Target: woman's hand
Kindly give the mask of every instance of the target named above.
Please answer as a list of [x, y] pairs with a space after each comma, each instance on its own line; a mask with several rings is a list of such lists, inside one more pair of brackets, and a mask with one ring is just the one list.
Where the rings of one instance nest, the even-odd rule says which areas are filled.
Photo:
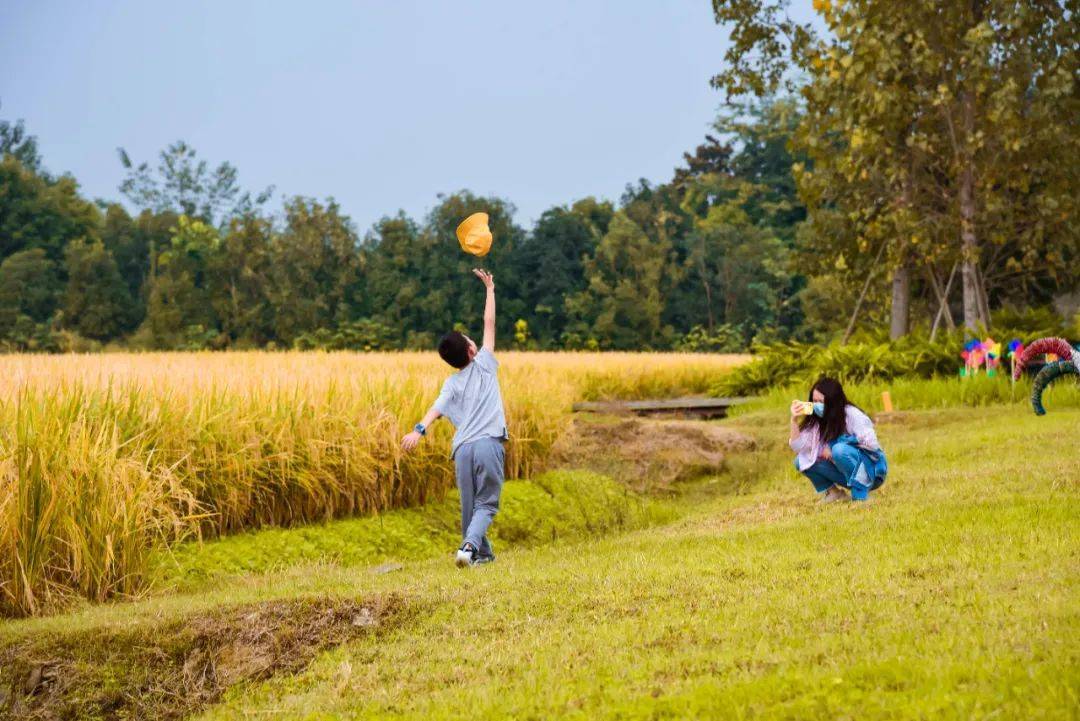
[[412, 431], [403, 438], [401, 445], [404, 451], [411, 451], [417, 446], [422, 436], [418, 431]]
[[801, 405], [802, 402], [798, 400], [793, 400], [790, 407], [790, 412], [793, 420], [800, 415]]
[[832, 461], [832, 454], [830, 446], [828, 444], [824, 444], [821, 449], [820, 456], [823, 459], [827, 461]]
[[800, 437], [801, 431], [798, 421], [798, 413], [796, 412], [798, 407], [799, 401], [792, 401], [791, 409], [789, 445], [794, 444], [796, 440]]

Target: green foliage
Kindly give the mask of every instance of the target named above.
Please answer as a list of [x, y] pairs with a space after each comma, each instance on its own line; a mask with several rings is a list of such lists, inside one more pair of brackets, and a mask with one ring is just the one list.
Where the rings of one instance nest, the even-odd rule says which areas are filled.
[[717, 396], [741, 396], [758, 394], [775, 387], [793, 384], [808, 387], [818, 376], [827, 375], [846, 383], [906, 377], [928, 378], [939, 374], [952, 375], [962, 363], [957, 345], [943, 343], [933, 344], [911, 338], [891, 343], [842, 345], [837, 343], [824, 347], [796, 342], [781, 343], [756, 349], [757, 358], [751, 363], [738, 367], [720, 379], [712, 390]]
[[274, 337], [274, 314], [272, 304], [274, 275], [273, 230], [271, 220], [248, 214], [231, 220], [223, 233], [218, 251], [211, 256], [208, 263], [212, 286], [212, 302], [224, 337], [231, 344], [243, 347], [261, 347]]
[[268, 200], [274, 189], [268, 188], [254, 196], [239, 187], [237, 169], [225, 161], [211, 171], [206, 161], [198, 158], [195, 149], [179, 140], [160, 153], [158, 166], [152, 170], [146, 161], [136, 166], [123, 148], [118, 150], [121, 163], [128, 173], [120, 186], [120, 191], [141, 210], [149, 210], [156, 213], [173, 212], [200, 219], [208, 223], [227, 222], [230, 218], [247, 214]]
[[724, 324], [714, 328], [711, 332], [701, 326], [696, 326], [675, 343], [675, 350], [686, 352], [707, 353], [732, 353], [741, 351], [745, 346], [745, 342], [742, 331], [728, 324]]
[[588, 289], [566, 300], [572, 328], [588, 329], [589, 335], [597, 340], [601, 348], [627, 350], [664, 348], [669, 344], [672, 329], [663, 324], [662, 318], [665, 302], [662, 292], [673, 269], [669, 264], [670, 244], [662, 240], [654, 241], [626, 213], [618, 212], [613, 218], [607, 232], [598, 245], [594, 256], [586, 265], [586, 273], [589, 279]]
[[[389, 511], [377, 515], [286, 529], [272, 528], [235, 535], [208, 542], [190, 542], [158, 553], [153, 574], [159, 585], [199, 586], [213, 578], [229, 574], [278, 570], [283, 567], [329, 559], [341, 565], [370, 565], [387, 559], [410, 560], [436, 557], [460, 543], [459, 502], [456, 491], [449, 491], [444, 498], [416, 508]], [[492, 537], [501, 552], [503, 543], [514, 547], [531, 546], [639, 528], [670, 518], [668, 508], [632, 493], [624, 485], [606, 477], [586, 471], [552, 471], [531, 480], [514, 480], [506, 483]]]
[[[731, 96], [766, 96], [782, 88], [798, 91], [805, 110], [792, 136], [794, 149], [803, 156], [792, 167], [801, 198], [810, 210], [802, 266], [813, 274], [830, 273], [841, 257], [854, 272], [841, 276], [854, 289], [879, 269], [868, 288], [873, 305], [889, 306], [889, 277], [896, 274], [923, 285], [934, 302], [952, 269], [958, 267], [964, 325], [972, 330], [990, 323], [990, 296], [1023, 304], [1046, 302], [1055, 291], [1069, 291], [1077, 283], [1077, 170], [1060, 159], [1076, 156], [1080, 139], [1074, 119], [1080, 107], [1075, 90], [1080, 35], [1067, 4], [984, 0], [962, 3], [814, 2], [821, 24], [793, 20], [784, 3], [770, 0], [713, 1], [716, 20], [732, 31], [725, 67], [713, 80]], [[906, 319], [910, 285], [897, 285], [895, 316]], [[932, 317], [938, 304], [931, 301], [926, 310]]]
[[297, 338], [293, 346], [299, 350], [309, 350], [313, 349], [366, 351], [391, 350], [396, 348], [396, 331], [375, 319], [364, 318], [343, 323], [335, 329], [320, 328], [310, 333], [305, 333]]
[[68, 244], [65, 250], [65, 267], [68, 280], [65, 291], [64, 310], [64, 321], [66, 326], [84, 337], [97, 340], [105, 340], [116, 336], [127, 329], [132, 305], [127, 287], [111, 254], [99, 240], [91, 243], [78, 239]]
[[42, 323], [48, 320], [56, 307], [60, 284], [56, 269], [56, 263], [49, 259], [42, 247], [12, 253], [0, 263], [0, 338], [7, 336], [16, 323], [18, 317], [23, 316], [33, 323]]
[[[883, 331], [858, 335], [855, 342], [844, 345], [836, 341], [826, 346], [791, 341], [757, 346], [755, 361], [736, 368], [732, 373], [719, 380], [712, 390], [717, 395], [752, 395], [793, 384], [808, 387], [819, 375], [828, 375], [844, 382], [929, 378], [936, 376], [953, 376], [963, 364], [960, 353], [964, 343], [971, 336], [962, 330], [940, 334], [933, 344], [917, 333], [894, 341], [882, 341]], [[1019, 311], [1003, 308], [994, 314], [994, 325], [991, 331], [983, 331], [979, 338], [992, 337], [1005, 345], [1015, 337], [1028, 344], [1036, 338], [1061, 335], [1066, 329], [1060, 317], [1052, 309], [1044, 307]], [[1003, 362], [1001, 376], [1007, 375]]]
[[4, 336], [0, 338], [0, 351], [7, 352], [42, 352], [49, 353], [62, 352], [64, 348], [56, 331], [50, 323], [36, 323], [27, 315], [17, 315], [12, 319], [5, 332]]
[[[1014, 385], [1003, 373], [990, 378], [984, 373], [969, 378], [955, 376], [927, 378], [897, 377], [887, 380], [867, 380], [845, 384], [845, 393], [852, 402], [871, 413], [883, 411], [882, 393], [888, 390], [895, 410], [906, 411], [951, 408], [977, 408], [991, 406], [1010, 406], [1002, 412], [1030, 414], [1031, 379], [1023, 378]], [[732, 415], [737, 416], [765, 409], [779, 413], [786, 412], [792, 399], [806, 399], [812, 379], [773, 387], [750, 403], [732, 408]], [[1046, 391], [1044, 401], [1051, 411], [1080, 407], [1080, 383], [1061, 381]]]
[[1019, 309], [1007, 306], [992, 312], [993, 321], [990, 335], [1005, 342], [1013, 338], [1019, 338], [1029, 343], [1038, 338], [1060, 336], [1068, 330], [1062, 317], [1052, 308], [1048, 306]]
[[548, 347], [556, 346], [566, 329], [569, 318], [565, 298], [586, 285], [586, 275], [582, 259], [592, 255], [600, 239], [606, 232], [614, 212], [612, 205], [588, 198], [577, 202], [569, 209], [557, 207], [544, 212], [531, 232], [523, 241], [513, 260], [520, 286], [514, 291], [522, 299], [524, 308], [532, 314], [533, 336]]
[[690, 227], [675, 234], [675, 248], [681, 272], [664, 314], [676, 327], [691, 327], [696, 324], [709, 328], [724, 323], [743, 328], [744, 343], [768, 326], [777, 330], [781, 337], [788, 337], [802, 320], [795, 293], [801, 282], [789, 263], [795, 229], [806, 213], [796, 196], [790, 169], [793, 159], [786, 147], [799, 110], [793, 101], [780, 99], [754, 104], [719, 118], [715, 126], [731, 144], [725, 147], [709, 135], [709, 143], [698, 148], [695, 156], [686, 155], [688, 169], [677, 169], [673, 184], [678, 194], [679, 212], [685, 215]]
[[217, 232], [212, 226], [182, 214], [171, 232], [170, 244], [156, 257], [156, 270], [150, 281], [148, 308], [145, 326], [156, 347], [165, 348], [181, 346], [191, 347], [193, 340], [208, 329], [216, 328], [217, 324], [211, 299], [211, 289], [207, 266], [210, 257], [219, 248], [220, 240]]
[[[760, 58], [760, 77], [744, 87], [769, 86], [767, 67], [790, 50], [813, 68], [805, 93], [728, 106], [669, 183], [630, 185], [617, 204], [589, 197], [547, 210], [529, 231], [514, 223], [511, 203], [462, 191], [443, 196], [426, 217], [416, 221], [402, 213], [382, 219], [362, 237], [336, 202], [288, 198], [279, 218], [264, 213], [265, 194], [245, 192], [228, 162], [212, 168], [183, 142], [167, 147], [157, 167], [130, 164], [121, 190], [140, 211], [134, 216], [117, 203], [88, 204], [70, 176], [53, 177], [42, 170], [35, 142], [21, 123], [0, 122], [0, 263], [13, 263], [0, 278], [0, 294], [11, 300], [0, 311], [0, 336], [9, 348], [59, 349], [69, 344], [48, 336], [60, 327], [84, 340], [140, 348], [430, 348], [441, 334], [454, 327], [476, 330], [483, 300], [468, 270], [479, 264], [494, 272], [499, 286], [498, 333], [504, 344], [521, 348], [727, 351], [785, 340], [831, 341], [843, 332], [856, 301], [861, 298], [856, 336], [876, 340], [889, 312], [888, 272], [897, 262], [909, 262], [912, 308], [926, 317], [936, 315], [935, 284], [943, 285], [957, 254], [940, 250], [957, 234], [947, 206], [904, 210], [958, 192], [942, 185], [955, 168], [929, 164], [950, 163], [955, 151], [917, 135], [933, 115], [917, 115], [921, 76], [866, 94], [881, 42], [896, 41], [894, 30], [875, 26], [874, 3], [828, 10], [827, 22], [842, 29], [833, 45], [822, 46], [799, 29]], [[988, 163], [987, 175], [1000, 181], [977, 220], [987, 239], [979, 256], [988, 294], [982, 306], [1045, 304], [1075, 283], [1076, 251], [1061, 219], [1074, 215], [1072, 201], [1062, 196], [1072, 165], [1048, 162], [1039, 149], [1037, 171], [1044, 185], [1000, 172], [1007, 166]], [[718, 18], [748, 23], [738, 43], [767, 44], [781, 17], [758, 0], [718, 8]], [[454, 232], [462, 218], [480, 209], [488, 212], [496, 244], [482, 261], [461, 253]], [[1017, 327], [1059, 327], [1053, 317], [1021, 318], [999, 309], [993, 313], [993, 335], [1011, 335]], [[990, 104], [1005, 118], [1012, 107], [1008, 88]], [[1042, 93], [1060, 92], [1062, 73], [1049, 71]], [[913, 176], [899, 159], [917, 151], [922, 159]], [[1029, 141], [1005, 132], [1001, 137], [1010, 158], [1018, 153], [1009, 143]], [[1039, 134], [1057, 126], [1052, 113], [1040, 119]], [[868, 27], [855, 34], [847, 27], [852, 17]], [[908, 197], [905, 177], [918, 186]], [[905, 23], [923, 10], [908, 8]], [[1044, 53], [1030, 63], [1050, 63]], [[939, 332], [956, 317], [954, 307]]]
[[24, 122], [20, 120], [13, 122], [0, 119], [0, 160], [5, 156], [10, 155], [23, 166], [35, 172], [41, 171], [41, 158], [38, 151], [36, 137], [27, 133]]
[[351, 221], [332, 200], [325, 204], [312, 199], [295, 197], [285, 205], [285, 229], [271, 238], [272, 280], [268, 292], [275, 322], [275, 335], [282, 343], [291, 344], [299, 335], [349, 320], [349, 310], [358, 291], [359, 258], [357, 252], [359, 241]]
[[[499, 337], [509, 340], [513, 337], [513, 321], [524, 315], [524, 306], [517, 291], [519, 267], [512, 262], [525, 232], [512, 221], [513, 206], [498, 198], [476, 196], [465, 191], [442, 197], [421, 226], [403, 214], [381, 219], [364, 239], [360, 258], [363, 265], [364, 295], [357, 298], [356, 309], [362, 316], [371, 317], [394, 329], [399, 346], [430, 349], [436, 339], [459, 323], [466, 326], [478, 324], [483, 311], [483, 296], [470, 270], [479, 265], [494, 273], [499, 294], [497, 325]], [[462, 253], [454, 231], [461, 220], [478, 210], [489, 213], [489, 225], [496, 239], [488, 256], [480, 259]]]
[[13, 154], [0, 157], [0, 260], [18, 251], [41, 248], [51, 261], [62, 262], [64, 245], [76, 238], [92, 238], [96, 235], [98, 216], [96, 207], [79, 196], [77, 183], [70, 176], [63, 176], [55, 180], [23, 165]]

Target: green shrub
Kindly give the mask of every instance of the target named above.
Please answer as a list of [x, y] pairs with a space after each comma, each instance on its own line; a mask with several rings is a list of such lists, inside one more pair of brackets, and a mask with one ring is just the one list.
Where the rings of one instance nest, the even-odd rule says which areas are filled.
[[895, 342], [875, 344], [861, 343], [845, 345], [833, 344], [825, 347], [794, 342], [776, 344], [756, 349], [757, 359], [751, 363], [736, 368], [717, 382], [712, 389], [713, 394], [719, 396], [735, 396], [756, 395], [776, 386], [808, 385], [821, 375], [828, 375], [846, 383], [868, 380], [887, 380], [900, 377], [928, 378], [937, 375], [953, 375], [962, 363], [959, 355], [960, 343], [946, 342], [933, 344], [910, 337]]
[[699, 325], [694, 327], [684, 336], [675, 342], [675, 351], [688, 352], [734, 353], [742, 351], [746, 345], [741, 328], [728, 324], [721, 324], [710, 331]]
[[[710, 392], [717, 396], [740, 396], [761, 394], [771, 388], [790, 386], [809, 386], [818, 376], [827, 375], [846, 383], [866, 381], [887, 381], [900, 378], [926, 379], [940, 376], [954, 377], [963, 364], [960, 353], [968, 334], [959, 330], [939, 334], [937, 342], [931, 343], [924, 337], [912, 334], [893, 342], [858, 342], [842, 345], [835, 343], [825, 346], [792, 342], [755, 347], [756, 360], [736, 368], [713, 385]], [[1060, 335], [1066, 330], [1059, 316], [1048, 309], [1035, 309], [1022, 312], [1001, 310], [994, 317], [1001, 324], [982, 337], [990, 336], [1006, 347], [1010, 339], [1019, 338], [1027, 344], [1040, 337]], [[999, 376], [1008, 377], [1007, 361], [1003, 358]]]
[[363, 351], [392, 350], [398, 347], [393, 330], [378, 320], [363, 318], [358, 320], [340, 323], [335, 329], [322, 328], [300, 335], [294, 342], [294, 347], [298, 350], [344, 350]]
[[1042, 337], [1060, 336], [1066, 332], [1065, 319], [1052, 308], [1048, 307], [1030, 308], [1022, 310], [1007, 307], [992, 311], [992, 328], [989, 335], [998, 340], [1005, 342], [1013, 338], [1019, 338], [1027, 342]]

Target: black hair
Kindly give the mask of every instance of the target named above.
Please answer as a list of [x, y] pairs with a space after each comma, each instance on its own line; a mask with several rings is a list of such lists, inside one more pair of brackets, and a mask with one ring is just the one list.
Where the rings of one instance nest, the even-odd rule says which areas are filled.
[[438, 345], [438, 351], [443, 360], [453, 367], [459, 369], [466, 367], [469, 362], [469, 342], [466, 336], [458, 331], [451, 331], [443, 336]]
[[800, 421], [800, 429], [805, 429], [813, 425], [818, 427], [819, 436], [823, 442], [830, 443], [840, 435], [846, 432], [846, 409], [849, 405], [858, 409], [855, 405], [848, 400], [840, 382], [830, 377], [822, 376], [812, 386], [809, 393], [808, 400], [813, 402], [813, 394], [815, 390], [820, 391], [824, 397], [824, 417], [818, 417], [815, 413], [805, 417]]

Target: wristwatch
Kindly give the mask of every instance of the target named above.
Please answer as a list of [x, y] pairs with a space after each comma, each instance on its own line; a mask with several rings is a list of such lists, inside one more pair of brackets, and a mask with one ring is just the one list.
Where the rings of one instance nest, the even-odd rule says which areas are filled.
[[421, 423], [417, 423], [414, 427], [414, 431], [418, 433], [422, 436], [426, 436], [426, 427]]

